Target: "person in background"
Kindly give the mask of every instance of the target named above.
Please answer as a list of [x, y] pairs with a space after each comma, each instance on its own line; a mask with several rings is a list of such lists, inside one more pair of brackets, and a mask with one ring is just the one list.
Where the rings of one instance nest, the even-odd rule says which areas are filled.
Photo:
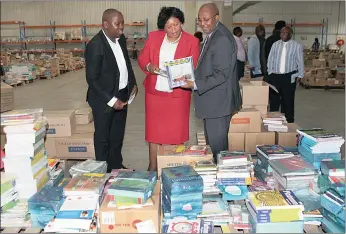
[[312, 51], [314, 52], [318, 52], [319, 50], [320, 44], [317, 37], [316, 39], [315, 37], [315, 40], [312, 46]]
[[261, 59], [262, 57], [262, 49], [264, 45], [265, 39], [265, 28], [261, 25], [260, 25], [255, 28], [255, 35], [251, 37], [249, 41], [248, 42], [248, 60], [250, 71], [251, 78], [261, 77], [262, 75]]
[[130, 97], [137, 94], [138, 91], [135, 77], [127, 49], [126, 40], [123, 33], [124, 29], [124, 18], [121, 12], [115, 9], [106, 9], [102, 16], [102, 28], [97, 35], [94, 36], [87, 45], [85, 51], [86, 73], [86, 80], [88, 84], [87, 101], [92, 109], [94, 120], [94, 144], [96, 161], [107, 161], [107, 172], [109, 173], [113, 169], [124, 169], [123, 163], [122, 150], [124, 136], [127, 116], [127, 103]]
[[246, 58], [246, 51], [242, 37], [243, 32], [241, 28], [239, 27], [235, 27], [233, 30], [233, 34], [236, 42], [237, 44], [237, 69], [238, 77], [239, 81], [243, 76], [244, 78], [244, 73]]
[[286, 22], [281, 20], [275, 23], [274, 29], [272, 35], [267, 38], [264, 47], [264, 55], [267, 62], [272, 45], [277, 41], [281, 39], [280, 33], [281, 35], [281, 29], [285, 27], [286, 27]]
[[131, 47], [132, 55], [132, 59], [136, 60], [137, 58], [137, 53], [136, 42], [133, 42], [132, 46]]
[[180, 88], [171, 89], [168, 82], [168, 78], [164, 76], [158, 75], [160, 69], [166, 70], [163, 63], [176, 59], [192, 56], [194, 64], [196, 67], [200, 52], [199, 40], [194, 36], [183, 31], [182, 26], [184, 23], [184, 15], [182, 11], [175, 7], [163, 7], [158, 17], [158, 28], [164, 27], [164, 30], [160, 30], [149, 33], [148, 38], [138, 59], [139, 64], [141, 68], [146, 75], [144, 82], [145, 92], [145, 139], [149, 144], [149, 165], [148, 170], [153, 171], [157, 170], [157, 153], [158, 145], [172, 145], [181, 144], [189, 140], [189, 120], [191, 96], [191, 90]]
[[204, 121], [204, 128], [207, 144], [210, 145], [215, 162], [218, 152], [228, 150], [228, 133], [232, 116], [241, 109], [242, 101], [237, 72], [237, 47], [236, 42], [232, 34], [225, 25], [219, 22], [219, 11], [217, 7], [214, 3], [206, 3], [199, 8], [198, 18], [198, 22], [203, 31], [206, 35], [195, 73], [195, 82], [186, 80], [187, 85], [182, 87], [194, 89], [194, 99], [196, 111], [196, 116]]
[[194, 36], [199, 39], [200, 43], [204, 42], [203, 41], [203, 33], [199, 31], [198, 31], [196, 32], [195, 32]]
[[294, 106], [295, 94], [297, 78], [304, 78], [304, 72], [303, 46], [292, 39], [293, 30], [287, 26], [281, 30], [281, 40], [274, 43], [269, 54], [268, 61], [268, 70], [269, 78], [268, 82], [278, 90], [278, 93], [274, 92], [270, 92], [269, 96], [270, 102], [270, 111], [279, 111], [281, 103], [281, 109], [283, 108], [286, 119], [288, 123], [292, 123], [295, 121], [294, 116]]

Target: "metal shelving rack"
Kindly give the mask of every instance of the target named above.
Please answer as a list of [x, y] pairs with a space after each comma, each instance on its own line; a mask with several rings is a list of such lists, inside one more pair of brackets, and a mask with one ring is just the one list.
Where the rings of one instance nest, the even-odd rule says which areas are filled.
[[[27, 44], [52, 44], [54, 47], [50, 50], [44, 50], [39, 52], [52, 53], [56, 52], [57, 44], [83, 43], [84, 49], [82, 50], [73, 50], [73, 52], [83, 52], [89, 40], [87, 36], [87, 28], [101, 28], [101, 24], [87, 24], [85, 20], [81, 20], [81, 24], [63, 25], [56, 24], [55, 21], [50, 20], [49, 25], [25, 25], [25, 23], [21, 21], [4, 21], [0, 22], [0, 24], [19, 24], [19, 32], [18, 41], [14, 42], [1, 42], [0, 44], [8, 44], [21, 45], [23, 50], [27, 50]], [[57, 28], [81, 28], [82, 34], [82, 40], [54, 40], [54, 34]], [[30, 29], [49, 29], [49, 41], [27, 41], [27, 31]], [[125, 26], [138, 27], [145, 27], [145, 38], [139, 39], [129, 39], [126, 41], [130, 42], [145, 41], [148, 36], [148, 19], [147, 17], [143, 23], [129, 23]], [[35, 52], [34, 50], [30, 52]]]

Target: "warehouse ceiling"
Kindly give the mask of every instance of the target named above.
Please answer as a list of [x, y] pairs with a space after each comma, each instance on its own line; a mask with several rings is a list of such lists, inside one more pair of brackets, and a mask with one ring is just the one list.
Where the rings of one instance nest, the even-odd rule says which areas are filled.
[[248, 8], [249, 7], [261, 2], [262, 1], [249, 1], [247, 2], [246, 2], [238, 8], [233, 11], [233, 16], [234, 16], [244, 10]]

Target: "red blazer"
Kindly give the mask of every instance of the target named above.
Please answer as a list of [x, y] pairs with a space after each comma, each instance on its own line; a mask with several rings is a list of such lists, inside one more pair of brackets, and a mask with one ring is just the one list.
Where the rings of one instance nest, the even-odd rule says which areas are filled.
[[[174, 97], [180, 97], [191, 96], [191, 90], [188, 90], [180, 88], [175, 88], [172, 93], [157, 91], [155, 87], [157, 79], [157, 75], [152, 74], [144, 70], [148, 63], [159, 65], [159, 59], [160, 49], [164, 39], [165, 35], [165, 31], [155, 31], [149, 33], [148, 37], [138, 59], [139, 64], [141, 68], [146, 75], [146, 77], [143, 83], [146, 91], [152, 94], [161, 96]], [[200, 52], [200, 44], [198, 39], [191, 35], [183, 31], [178, 45], [175, 54], [174, 59], [184, 58], [192, 55], [195, 68], [199, 58]]]

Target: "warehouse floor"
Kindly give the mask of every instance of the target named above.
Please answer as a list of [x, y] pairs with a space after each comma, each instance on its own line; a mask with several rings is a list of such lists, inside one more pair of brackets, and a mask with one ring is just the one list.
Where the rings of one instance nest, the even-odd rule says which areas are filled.
[[[27, 84], [21, 87], [17, 87], [15, 91], [15, 109], [30, 108], [42, 108], [45, 110], [53, 110], [76, 109], [89, 106], [85, 101], [87, 86], [85, 79], [85, 70], [83, 69], [78, 71], [66, 73], [50, 80], [37, 80], [32, 84]], [[345, 137], [345, 90], [306, 90], [298, 87], [296, 95], [296, 123], [303, 128], [321, 127]], [[127, 125], [123, 151], [124, 161], [124, 165], [136, 169], [142, 169], [147, 168], [148, 162], [148, 150], [146, 142], [144, 140], [145, 123], [144, 96], [144, 90], [142, 84], [144, 76], [134, 60], [133, 65], [139, 87], [139, 94], [135, 100], [129, 107]], [[191, 142], [196, 142], [196, 132], [203, 129], [202, 122], [194, 117], [193, 104], [191, 107], [190, 130], [190, 136]]]

